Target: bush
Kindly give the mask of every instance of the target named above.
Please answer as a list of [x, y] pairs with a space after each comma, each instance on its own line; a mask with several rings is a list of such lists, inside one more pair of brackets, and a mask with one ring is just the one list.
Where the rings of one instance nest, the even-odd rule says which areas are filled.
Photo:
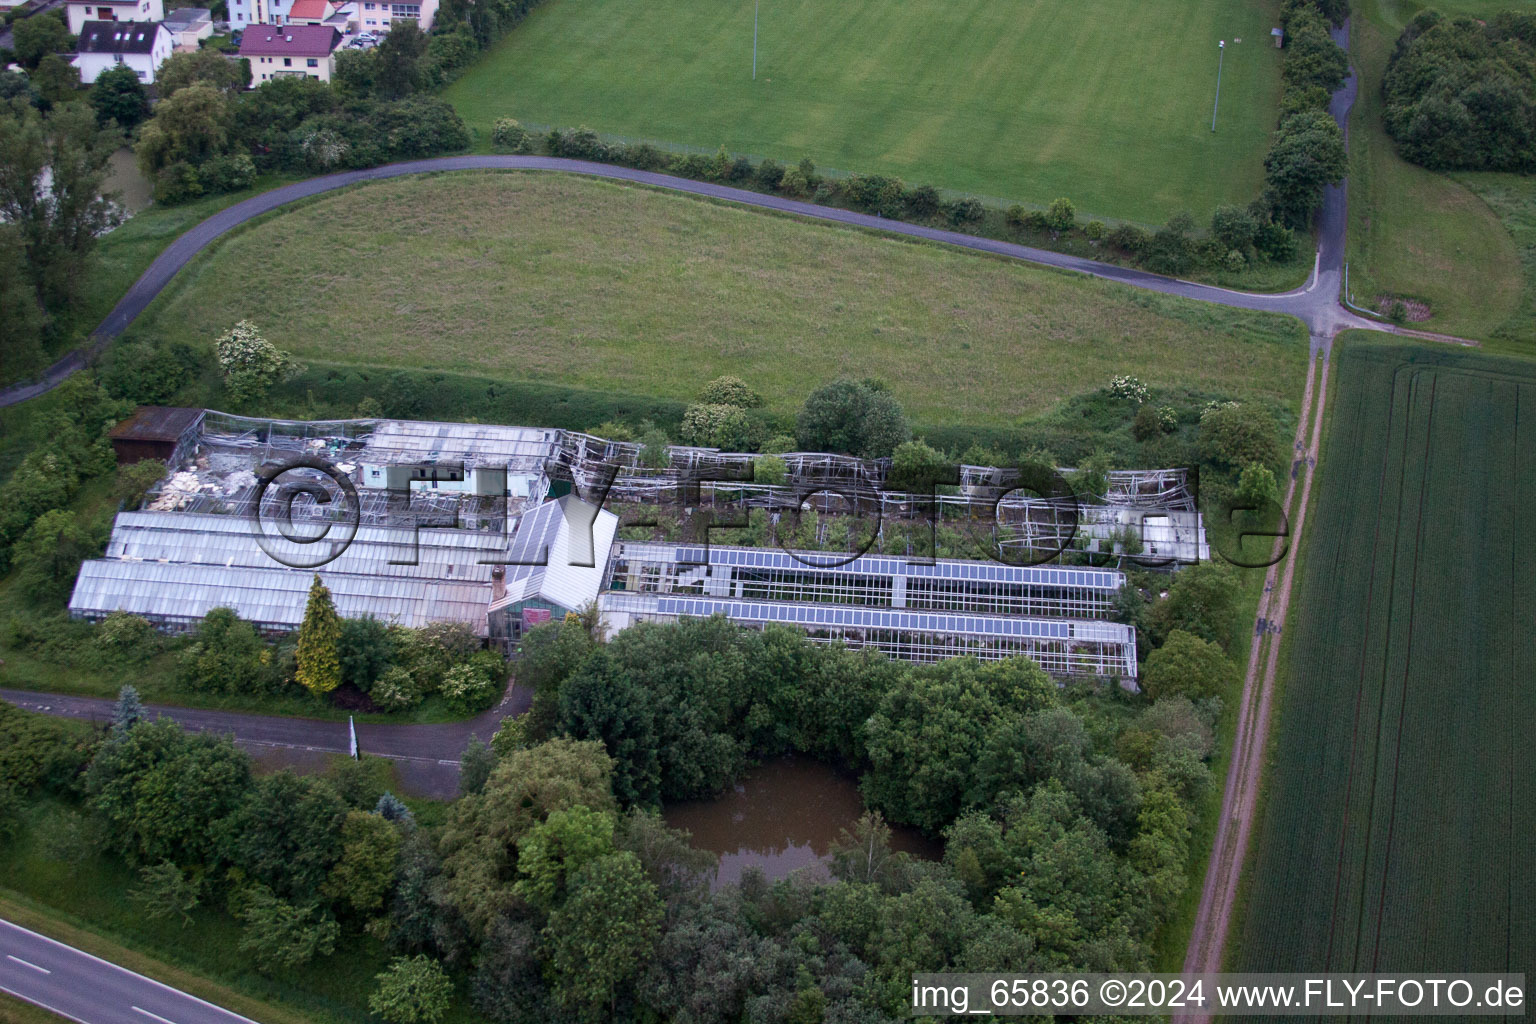
[[1076, 212], [1074, 204], [1068, 199], [1064, 197], [1052, 201], [1046, 213], [1047, 226], [1052, 230], [1058, 232], [1064, 232], [1073, 227], [1075, 223]]
[[953, 201], [946, 206], [946, 214], [951, 224], [957, 226], [972, 224], [981, 220], [984, 214], [984, 208], [979, 200], [972, 198], [961, 198]]
[[502, 693], [502, 679], [491, 671], [488, 665], [471, 661], [457, 664], [446, 673], [440, 685], [440, 691], [448, 705], [456, 714], [467, 714], [482, 710], [491, 706]]
[[156, 176], [153, 191], [154, 202], [166, 205], [173, 205], [189, 201], [203, 195], [203, 188], [197, 170], [190, 164], [185, 161], [176, 161], [162, 168]]
[[768, 191], [777, 191], [785, 174], [784, 168], [773, 159], [765, 159], [757, 168], [756, 175], [759, 186]]
[[736, 406], [743, 408], [755, 408], [761, 406], [763, 402], [762, 397], [739, 378], [727, 375], [717, 378], [706, 384], [699, 394], [699, 402], [706, 404]]
[[252, 158], [244, 153], [211, 158], [199, 168], [199, 179], [204, 192], [210, 194], [238, 191], [251, 187], [257, 175], [257, 170]]
[[288, 353], [277, 348], [261, 336], [255, 324], [242, 319], [230, 332], [216, 340], [217, 357], [224, 379], [225, 386], [236, 401], [243, 402], [264, 396], [273, 385], [300, 372], [302, 368]]
[[684, 444], [718, 448], [728, 451], [749, 451], [753, 446], [753, 426], [744, 409], [735, 405], [715, 404], [697, 404], [687, 407], [679, 434]]
[[118, 609], [111, 613], [96, 627], [95, 643], [111, 664], [134, 664], [146, 662], [158, 652], [162, 644], [161, 636], [145, 618]]
[[492, 134], [492, 142], [496, 147], [518, 153], [524, 152], [529, 148], [530, 134], [517, 120], [509, 117], [503, 117], [496, 120]]
[[795, 167], [779, 175], [778, 190], [787, 195], [798, 197], [804, 197], [810, 189], [809, 184], [803, 175]]
[[393, 666], [384, 670], [372, 687], [371, 698], [382, 707], [391, 711], [400, 711], [409, 709], [419, 703], [422, 698], [421, 689], [408, 671], [398, 666]]
[[1106, 232], [1106, 228], [1103, 222], [1099, 220], [1091, 220], [1085, 225], [1084, 232], [1085, 236], [1090, 240], [1097, 241], [1103, 238]]
[[1128, 255], [1139, 257], [1146, 252], [1150, 244], [1151, 238], [1145, 230], [1135, 225], [1122, 224], [1109, 231], [1104, 240], [1111, 246]]
[[915, 187], [907, 192], [905, 198], [905, 205], [910, 215], [916, 218], [928, 218], [937, 213], [941, 204], [941, 198], [937, 189], [929, 184]]

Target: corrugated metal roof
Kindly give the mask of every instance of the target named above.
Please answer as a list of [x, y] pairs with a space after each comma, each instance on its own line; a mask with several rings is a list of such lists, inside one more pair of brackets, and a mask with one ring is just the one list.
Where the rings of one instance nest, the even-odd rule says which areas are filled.
[[[175, 442], [190, 428], [197, 424], [204, 415], [204, 410], [195, 408], [150, 406], [138, 406], [131, 416], [115, 425], [107, 434], [110, 439], [161, 441]], [[92, 25], [112, 26], [124, 24], [116, 22], [87, 22], [87, 29]], [[80, 41], [85, 42], [86, 34], [84, 30]]]
[[[320, 567], [322, 571], [409, 578], [489, 583], [491, 567], [508, 556], [504, 536], [498, 533], [440, 529], [410, 529], [360, 526], [348, 543], [349, 528], [336, 522], [318, 543], [308, 544], [285, 540], [274, 524], [266, 523], [261, 540], [255, 534], [258, 524], [249, 518], [228, 515], [164, 512], [125, 512], [118, 515], [105, 553], [108, 558], [248, 568], [307, 568], [340, 550], [340, 554]], [[321, 536], [320, 525], [295, 523], [291, 532], [300, 537]]]
[[[240, 617], [266, 627], [295, 629], [301, 624], [313, 573], [305, 570], [245, 568], [102, 559], [83, 562], [69, 607], [73, 615], [99, 616], [121, 609], [155, 620], [197, 620], [216, 607], [232, 607]], [[320, 571], [321, 579], [330, 590], [340, 616], [350, 618], [372, 615], [382, 620], [416, 628], [440, 621], [466, 622], [482, 637], [486, 632], [487, 585], [368, 576]]]

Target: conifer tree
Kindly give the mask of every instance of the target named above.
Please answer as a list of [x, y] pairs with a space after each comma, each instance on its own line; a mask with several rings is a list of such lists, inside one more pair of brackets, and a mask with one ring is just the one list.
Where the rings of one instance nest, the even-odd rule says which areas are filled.
[[296, 651], [297, 681], [316, 696], [323, 696], [336, 688], [341, 682], [339, 651], [341, 624], [329, 591], [323, 584], [319, 575], [315, 574], [301, 627]]

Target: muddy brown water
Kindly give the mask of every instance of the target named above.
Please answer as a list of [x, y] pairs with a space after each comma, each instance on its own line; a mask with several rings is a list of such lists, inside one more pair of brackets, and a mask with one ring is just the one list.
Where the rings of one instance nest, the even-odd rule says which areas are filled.
[[[769, 879], [779, 879], [805, 867], [825, 878], [828, 850], [843, 829], [850, 828], [865, 809], [856, 778], [809, 758], [787, 758], [765, 762], [725, 794], [713, 799], [683, 802], [666, 807], [663, 817], [670, 826], [691, 832], [693, 845], [720, 855], [716, 886], [737, 882], [747, 867], [760, 867]], [[942, 844], [910, 828], [892, 827], [891, 848], [931, 860], [942, 856]]]

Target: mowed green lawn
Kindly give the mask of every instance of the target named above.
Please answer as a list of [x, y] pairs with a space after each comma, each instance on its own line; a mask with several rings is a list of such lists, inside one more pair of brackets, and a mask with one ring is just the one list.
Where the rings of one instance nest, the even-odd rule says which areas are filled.
[[645, 189], [542, 172], [453, 174], [372, 184], [317, 200], [236, 234], [190, 265], [132, 329], [134, 334], [207, 346], [239, 319], [252, 319], [273, 342], [307, 359], [357, 364], [432, 368], [686, 400], [718, 374], [737, 374], [763, 392], [771, 408], [792, 412], [815, 386], [840, 374], [883, 377], [919, 424], [1008, 425], [1129, 372], [1154, 385], [1208, 389], [1293, 403], [1305, 370], [1306, 334], [1295, 320], [1160, 297], [1062, 272]]
[[[1279, 3], [1261, 0], [761, 0], [757, 79], [751, 77], [754, 0], [549, 0], [445, 93], [488, 144], [490, 127], [502, 115], [559, 127], [584, 124], [600, 131], [761, 155], [794, 163], [804, 157], [844, 172], [895, 174], [909, 181], [1041, 205], [1067, 195], [1087, 214], [1156, 223], [1184, 209], [1202, 220], [1220, 203], [1247, 203], [1257, 193], [1278, 101], [1280, 53], [1270, 39]], [[1220, 40], [1226, 39], [1218, 132], [1210, 132]]]
[[1536, 955], [1536, 876], [1520, 856], [1536, 828], [1536, 775], [1528, 755], [1536, 738], [1536, 643], [1530, 625], [1536, 581], [1536, 378], [1529, 364], [1438, 348], [1372, 345], [1356, 332], [1342, 341], [1318, 495], [1286, 648], [1286, 686], [1275, 731], [1267, 803], [1251, 865], [1251, 897], [1234, 970], [1388, 972], [1525, 970]]
[[1512, 175], [1462, 173], [1451, 177], [1401, 160], [1382, 124], [1381, 81], [1401, 28], [1421, 9], [1429, 6], [1445, 13], [1487, 18], [1502, 10], [1536, 11], [1536, 0], [1456, 0], [1422, 3], [1411, 0], [1359, 0], [1352, 25], [1352, 58], [1361, 80], [1351, 124], [1349, 259], [1351, 297], [1356, 304], [1373, 310], [1384, 295], [1427, 303], [1432, 317], [1420, 325], [1426, 329], [1486, 340], [1497, 351], [1536, 356], [1536, 329], [1529, 313], [1536, 305], [1536, 244], [1530, 239], [1530, 225], [1536, 218], [1536, 179]]

